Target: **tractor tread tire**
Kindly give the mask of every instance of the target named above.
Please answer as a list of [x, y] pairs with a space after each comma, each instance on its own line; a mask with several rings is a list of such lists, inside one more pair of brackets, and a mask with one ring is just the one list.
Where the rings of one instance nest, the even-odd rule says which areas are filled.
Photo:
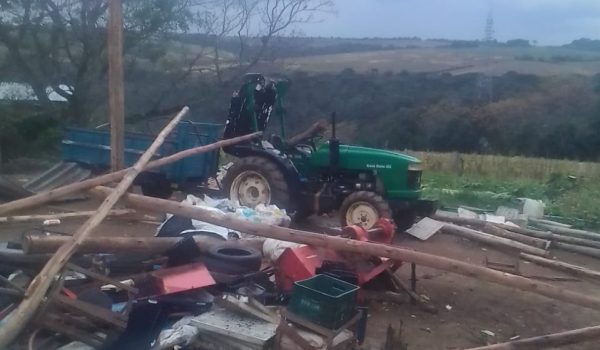
[[275, 163], [267, 158], [258, 156], [251, 156], [238, 159], [227, 171], [223, 179], [223, 187], [228, 198], [230, 195], [231, 187], [236, 177], [243, 172], [249, 170], [254, 171], [264, 176], [269, 184], [271, 191], [271, 203], [282, 209], [291, 210], [291, 201], [288, 184], [283, 173]]
[[376, 209], [378, 213], [380, 218], [382, 217], [391, 219], [393, 218], [392, 211], [390, 207], [388, 202], [381, 196], [374, 192], [366, 191], [357, 191], [349, 195], [342, 203], [339, 213], [342, 227], [349, 226], [349, 224], [346, 220], [346, 213], [352, 203], [360, 201], [366, 202], [371, 204]]

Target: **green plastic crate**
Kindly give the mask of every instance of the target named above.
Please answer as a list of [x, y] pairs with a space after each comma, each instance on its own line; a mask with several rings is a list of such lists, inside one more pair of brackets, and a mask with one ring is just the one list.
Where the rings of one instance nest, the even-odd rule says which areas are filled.
[[295, 282], [292, 295], [291, 301], [288, 307], [289, 311], [296, 315], [304, 318], [311, 322], [330, 329], [337, 329], [351, 319], [355, 314], [358, 286], [346, 282], [326, 275], [317, 275], [313, 277], [302, 281]]

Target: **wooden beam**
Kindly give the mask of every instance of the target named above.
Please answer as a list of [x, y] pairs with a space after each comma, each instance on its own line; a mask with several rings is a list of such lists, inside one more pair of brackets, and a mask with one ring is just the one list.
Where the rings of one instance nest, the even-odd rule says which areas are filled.
[[[339, 251], [382, 257], [408, 262], [458, 274], [531, 292], [562, 301], [594, 309], [600, 310], [600, 299], [591, 295], [587, 295], [565, 289], [519, 276], [508, 274], [483, 267], [448, 258], [425, 253], [396, 246], [354, 240], [314, 233], [288, 228], [245, 221], [229, 215], [182, 203], [132, 194], [127, 194], [123, 197], [130, 205], [137, 208], [157, 211], [157, 210], [206, 222], [253, 235], [309, 245], [316, 247], [323, 247]], [[114, 190], [104, 187], [98, 187], [92, 191], [99, 195], [108, 196]]]
[[[32, 215], [16, 216], [0, 217], [0, 223], [9, 223], [34, 222], [48, 220], [59, 219], [70, 219], [77, 218], [88, 217], [96, 213], [96, 211], [82, 211], [80, 212], [64, 213], [41, 215]], [[107, 216], [122, 216], [136, 213], [135, 210], [127, 209], [118, 209], [116, 210], [111, 210]]]
[[[25, 198], [10, 202], [0, 205], [0, 215], [5, 215], [11, 212], [30, 208], [42, 205], [71, 194], [87, 190], [97, 186], [120, 180], [131, 168], [120, 170], [120, 171], [107, 174], [97, 177], [65, 186]], [[145, 170], [155, 169], [178, 161], [185, 158], [208, 152], [239, 143], [246, 142], [261, 136], [261, 132], [219, 141], [215, 143], [194, 148], [182, 151], [174, 154], [151, 162], [146, 166]]]
[[542, 266], [547, 267], [566, 272], [572, 275], [585, 278], [589, 278], [600, 281], [600, 271], [593, 270], [583, 267], [555, 260], [548, 259], [544, 258], [523, 253], [519, 254], [522, 259], [538, 264]]
[[553, 348], [571, 344], [575, 344], [593, 340], [600, 339], [600, 326], [594, 326], [585, 328], [558, 333], [524, 339], [486, 346], [468, 349], [469, 350], [513, 350], [530, 349], [528, 350]]
[[121, 0], [108, 0], [107, 52], [108, 56], [108, 86], [111, 140], [111, 168], [113, 172], [124, 168], [124, 90], [123, 57], [123, 9]]
[[6, 349], [26, 326], [36, 312], [53, 282], [84, 240], [100, 225], [112, 208], [132, 184], [135, 179], [143, 170], [171, 132], [177, 125], [183, 116], [187, 113], [188, 109], [184, 108], [159, 134], [155, 140], [123, 178], [112, 193], [105, 199], [98, 209], [95, 215], [91, 216], [76, 232], [67, 243], [61, 246], [31, 283], [23, 300], [0, 329], [0, 349]]

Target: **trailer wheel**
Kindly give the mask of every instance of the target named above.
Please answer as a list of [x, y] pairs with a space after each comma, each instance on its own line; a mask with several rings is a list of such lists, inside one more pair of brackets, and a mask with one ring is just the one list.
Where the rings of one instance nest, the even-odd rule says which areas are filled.
[[340, 209], [340, 215], [342, 227], [353, 225], [359, 225], [366, 229], [372, 228], [379, 219], [383, 217], [392, 219], [392, 212], [389, 205], [385, 199], [376, 193], [367, 191], [359, 191], [351, 194], [344, 200]]
[[269, 205], [274, 204], [281, 208], [290, 209], [290, 204], [289, 187], [283, 173], [276, 164], [266, 158], [252, 156], [238, 159], [228, 170], [223, 180], [223, 189], [232, 201], [238, 201], [241, 205], [253, 208], [259, 204]]

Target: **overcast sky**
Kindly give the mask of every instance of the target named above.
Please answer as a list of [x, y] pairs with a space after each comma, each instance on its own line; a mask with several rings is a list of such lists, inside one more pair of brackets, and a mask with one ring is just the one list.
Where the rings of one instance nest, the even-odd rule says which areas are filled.
[[536, 40], [541, 44], [563, 44], [582, 37], [600, 39], [600, 0], [336, 0], [336, 13], [329, 16], [324, 21], [303, 26], [301, 29], [305, 34], [314, 36], [367, 37], [392, 37], [417, 36], [425, 38], [478, 39], [483, 37], [485, 20], [489, 11], [493, 12], [497, 40], [504, 40], [516, 38]]

